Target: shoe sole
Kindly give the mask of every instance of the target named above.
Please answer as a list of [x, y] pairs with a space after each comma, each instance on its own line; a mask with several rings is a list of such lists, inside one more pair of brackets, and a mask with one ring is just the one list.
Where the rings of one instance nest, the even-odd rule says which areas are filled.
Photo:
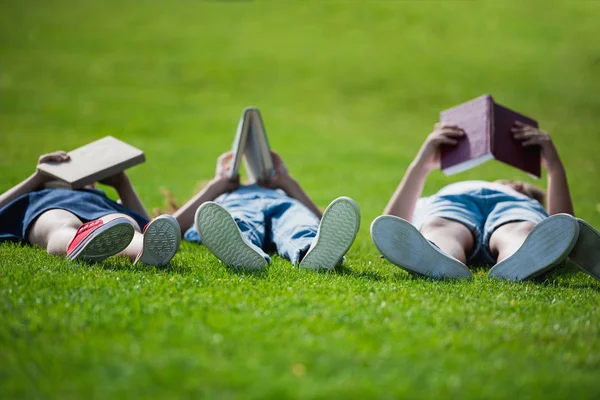
[[181, 241], [181, 230], [179, 224], [175, 218], [171, 216], [163, 215], [152, 220], [145, 230], [143, 236], [143, 248], [139, 257], [135, 260], [134, 265], [139, 262], [146, 265], [153, 266], [163, 266], [167, 265], [177, 252]]
[[216, 203], [212, 202], [208, 202], [201, 205], [198, 209], [195, 216], [196, 228], [203, 244], [220, 260], [228, 266], [238, 268], [242, 267], [252, 269], [260, 269], [266, 267], [268, 263], [266, 259], [256, 250], [249, 244], [244, 239], [232, 216], [222, 207]]
[[132, 240], [134, 235], [135, 229], [129, 220], [125, 218], [116, 218], [104, 224], [91, 234], [74, 249], [66, 258], [70, 260], [79, 260], [95, 262], [100, 262], [107, 258], [117, 254], [125, 250]]
[[575, 262], [582, 270], [600, 281], [600, 232], [599, 232], [585, 221], [578, 219], [577, 220], [579, 227], [579, 235], [575, 245], [569, 256], [571, 260]]
[[575, 218], [566, 214], [558, 214], [547, 218], [537, 224], [529, 234], [520, 248], [512, 255], [494, 266], [489, 272], [489, 277], [514, 281], [520, 281], [536, 277], [543, 274], [559, 264], [567, 257], [575, 245], [579, 232], [579, 226]]
[[464, 278], [471, 279], [472, 275], [470, 270], [461, 262], [449, 256], [430, 243], [411, 223], [398, 217], [385, 215], [376, 218], [371, 225], [370, 231], [373, 242], [381, 254], [391, 263], [404, 269], [410, 273], [439, 279], [448, 278], [455, 279]]
[[360, 210], [355, 201], [347, 197], [340, 197], [332, 202], [324, 212], [320, 223], [314, 245], [309, 250], [302, 260], [299, 266], [301, 268], [316, 269], [325, 268], [329, 270], [335, 267], [342, 259], [353, 243], [360, 227]]

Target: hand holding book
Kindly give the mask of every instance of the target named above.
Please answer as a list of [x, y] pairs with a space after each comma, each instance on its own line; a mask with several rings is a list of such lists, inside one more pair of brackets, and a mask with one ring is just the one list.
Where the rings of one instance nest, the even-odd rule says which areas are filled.
[[[51, 163], [58, 164], [70, 161], [70, 157], [68, 153], [64, 151], [55, 151], [55, 152], [44, 154], [39, 157], [37, 165], [38, 167], [43, 164], [47, 163]], [[35, 176], [41, 186], [42, 185], [54, 179], [54, 178], [38, 169], [36, 169]]]
[[288, 170], [285, 164], [279, 155], [271, 150], [271, 155], [273, 162], [275, 172], [272, 178], [268, 180], [259, 179], [257, 183], [261, 186], [274, 189], [281, 189], [285, 191], [285, 188], [288, 187], [291, 180]]
[[547, 132], [539, 130], [538, 128], [516, 121], [513, 128], [511, 130], [515, 139], [520, 140], [522, 147], [539, 146], [541, 150], [541, 162], [543, 167], [550, 173], [558, 169], [562, 170], [562, 163], [551, 137]]
[[223, 192], [230, 192], [238, 188], [240, 184], [240, 179], [239, 174], [234, 174], [232, 177], [232, 173], [234, 154], [233, 152], [226, 152], [219, 156], [217, 160], [216, 167], [215, 176], [213, 180], [214, 182], [219, 184], [223, 187]]
[[458, 144], [458, 140], [465, 135], [464, 131], [458, 127], [454, 125], [443, 123], [435, 123], [433, 131], [427, 138], [420, 150], [415, 160], [416, 164], [424, 169], [428, 173], [436, 169], [440, 168], [442, 148], [443, 145], [454, 146]]

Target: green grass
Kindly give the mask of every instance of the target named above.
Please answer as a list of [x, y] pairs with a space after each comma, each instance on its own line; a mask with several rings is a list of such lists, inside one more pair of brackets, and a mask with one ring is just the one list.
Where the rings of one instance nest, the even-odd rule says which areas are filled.
[[[278, 257], [266, 271], [256, 274], [228, 270], [203, 247], [185, 244], [168, 269], [133, 267], [127, 260], [110, 260], [95, 266], [71, 263], [34, 248], [0, 244], [0, 398], [7, 398], [352, 398], [566, 398], [597, 398], [600, 393], [600, 283], [569, 266], [540, 282], [515, 283], [490, 281], [485, 268], [476, 269], [474, 282], [441, 282], [414, 278], [379, 258], [367, 230], [383, 207], [442, 109], [487, 92], [501, 102], [538, 118], [554, 138], [568, 171], [577, 214], [600, 228], [600, 191], [598, 184], [600, 137], [597, 112], [600, 108], [600, 4], [596, 2], [409, 2], [287, 3], [160, 1], [0, 1], [0, 191], [6, 190], [32, 172], [38, 155], [59, 148], [67, 150], [110, 133], [146, 150], [148, 162], [129, 173], [149, 209], [162, 206], [161, 186], [169, 189], [182, 201], [192, 196], [197, 181], [210, 179], [216, 157], [230, 146], [239, 113], [247, 104], [261, 107], [272, 146], [281, 153], [290, 170], [322, 208], [340, 194], [355, 198], [363, 214], [361, 230], [344, 268], [331, 274], [299, 271]], [[428, 194], [451, 182], [463, 179], [529, 178], [515, 170], [493, 162], [449, 179], [435, 172], [425, 188]]]

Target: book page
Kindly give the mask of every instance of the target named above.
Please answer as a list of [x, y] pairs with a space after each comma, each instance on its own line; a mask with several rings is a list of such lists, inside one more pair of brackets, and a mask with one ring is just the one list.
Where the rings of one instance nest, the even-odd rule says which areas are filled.
[[255, 108], [252, 113], [251, 124], [251, 130], [248, 136], [248, 141], [245, 152], [246, 167], [251, 181], [262, 180], [269, 181], [275, 174], [274, 164], [263, 121], [259, 110]]

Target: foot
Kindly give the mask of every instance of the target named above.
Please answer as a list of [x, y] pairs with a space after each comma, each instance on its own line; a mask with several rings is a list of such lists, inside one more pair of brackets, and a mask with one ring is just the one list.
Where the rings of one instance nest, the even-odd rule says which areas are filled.
[[520, 281], [536, 277], [548, 271], [565, 260], [575, 245], [579, 234], [579, 226], [575, 218], [566, 214], [556, 214], [545, 219], [537, 224], [527, 237], [519, 249], [512, 255], [495, 265], [489, 272], [489, 276], [493, 278]]
[[387, 260], [411, 273], [440, 279], [445, 278], [464, 278], [471, 279], [472, 275], [466, 265], [445, 253], [426, 239], [409, 221], [393, 216], [380, 216], [374, 220], [371, 226], [371, 237], [378, 250]]
[[308, 251], [300, 263], [299, 268], [321, 269], [320, 268], [332, 269], [342, 261], [343, 257], [349, 249], [354, 241], [358, 232], [360, 225], [360, 211], [358, 206], [355, 201], [347, 197], [340, 197], [332, 202], [327, 208], [323, 214], [316, 236]]
[[94, 220], [84, 224], [78, 229], [74, 237], [68, 246], [66, 258], [70, 260], [78, 260], [99, 262], [124, 250], [132, 241], [134, 234], [134, 228], [132, 223], [127, 218], [119, 217], [106, 222], [102, 219]]
[[217, 258], [230, 267], [243, 267], [251, 269], [259, 269], [268, 265], [266, 255], [261, 249], [247, 241], [243, 236], [232, 216], [221, 206], [214, 202], [206, 202], [199, 207], [195, 216], [195, 222], [198, 233], [202, 242]]
[[176, 253], [179, 247], [181, 239], [181, 230], [178, 221], [173, 217], [169, 215], [162, 215], [150, 221], [144, 228], [143, 233], [143, 247], [134, 262], [134, 264], [140, 263], [152, 266], [163, 266], [167, 265]]
[[575, 262], [582, 270], [600, 281], [600, 233], [586, 222], [580, 219], [576, 219], [579, 225], [579, 235], [575, 245], [569, 256], [571, 260]]

